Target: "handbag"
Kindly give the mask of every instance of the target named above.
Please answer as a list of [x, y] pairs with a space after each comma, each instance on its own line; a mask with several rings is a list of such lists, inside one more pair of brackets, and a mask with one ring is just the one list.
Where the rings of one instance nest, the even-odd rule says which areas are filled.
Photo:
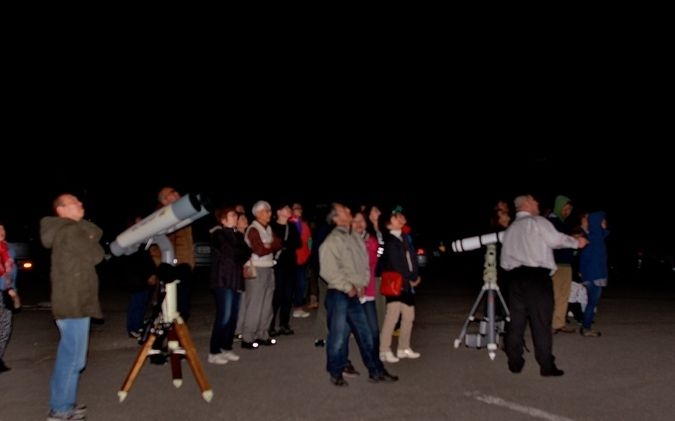
[[251, 261], [252, 260], [248, 260], [243, 266], [243, 275], [244, 279], [248, 279], [255, 278], [257, 275], [256, 270]]
[[392, 297], [396, 297], [400, 296], [403, 288], [403, 277], [401, 273], [394, 271], [386, 271], [381, 272], [381, 277], [380, 292], [383, 296]]

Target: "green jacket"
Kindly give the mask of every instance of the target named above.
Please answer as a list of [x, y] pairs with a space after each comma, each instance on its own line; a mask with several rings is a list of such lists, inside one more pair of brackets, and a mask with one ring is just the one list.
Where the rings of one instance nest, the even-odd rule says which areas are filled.
[[42, 218], [40, 222], [40, 235], [42, 244], [51, 251], [51, 300], [52, 312], [55, 319], [78, 318], [86, 317], [103, 318], [98, 295], [99, 284], [96, 265], [104, 259], [104, 251], [99, 242], [102, 236], [102, 230], [94, 224], [85, 220], [76, 221], [66, 218], [52, 216]]

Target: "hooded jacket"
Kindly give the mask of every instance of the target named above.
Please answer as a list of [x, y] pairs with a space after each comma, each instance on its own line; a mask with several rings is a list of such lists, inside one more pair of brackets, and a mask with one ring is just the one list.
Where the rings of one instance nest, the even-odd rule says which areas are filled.
[[607, 249], [605, 239], [609, 232], [600, 225], [605, 217], [605, 212], [599, 211], [588, 214], [588, 231], [586, 234], [589, 241], [588, 245], [581, 251], [579, 264], [582, 280], [586, 282], [592, 282], [598, 280], [607, 280], [608, 274]]
[[[566, 204], [570, 203], [571, 199], [568, 197], [563, 195], [559, 195], [555, 198], [553, 211], [548, 216], [549, 221], [551, 222], [558, 231], [568, 235], [571, 235], [572, 228], [567, 220], [562, 217], [562, 210]], [[556, 264], [561, 265], [571, 265], [574, 258], [574, 250], [569, 248], [554, 249], [554, 256]]]
[[99, 242], [102, 236], [102, 230], [94, 224], [85, 220], [76, 221], [68, 218], [51, 216], [42, 218], [40, 222], [40, 236], [43, 246], [51, 250], [51, 298], [52, 312], [55, 319], [77, 318], [90, 317], [103, 318], [98, 295], [99, 283], [95, 266], [104, 259], [104, 251]]

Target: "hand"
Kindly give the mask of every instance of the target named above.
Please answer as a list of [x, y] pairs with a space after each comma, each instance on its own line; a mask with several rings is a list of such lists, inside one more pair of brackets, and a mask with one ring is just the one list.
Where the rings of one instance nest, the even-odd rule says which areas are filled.
[[579, 242], [578, 248], [582, 248], [586, 246], [589, 242], [587, 238], [582, 236], [578, 240], [578, 244]]
[[421, 282], [421, 277], [418, 276], [416, 280], [415, 281], [411, 281], [410, 283], [412, 287], [417, 287]]
[[350, 298], [355, 297], [358, 293], [357, 289], [353, 287], [347, 292], [347, 294]]

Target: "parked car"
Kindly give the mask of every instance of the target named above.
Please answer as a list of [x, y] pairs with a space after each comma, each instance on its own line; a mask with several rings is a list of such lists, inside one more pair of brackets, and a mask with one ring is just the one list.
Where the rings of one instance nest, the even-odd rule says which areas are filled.
[[193, 250], [195, 259], [195, 267], [210, 267], [211, 263], [211, 247], [209, 241], [195, 241], [193, 246]]
[[33, 270], [34, 266], [34, 262], [32, 256], [30, 244], [26, 242], [8, 242], [9, 247], [14, 257], [14, 260], [18, 270], [21, 271], [29, 271]]

